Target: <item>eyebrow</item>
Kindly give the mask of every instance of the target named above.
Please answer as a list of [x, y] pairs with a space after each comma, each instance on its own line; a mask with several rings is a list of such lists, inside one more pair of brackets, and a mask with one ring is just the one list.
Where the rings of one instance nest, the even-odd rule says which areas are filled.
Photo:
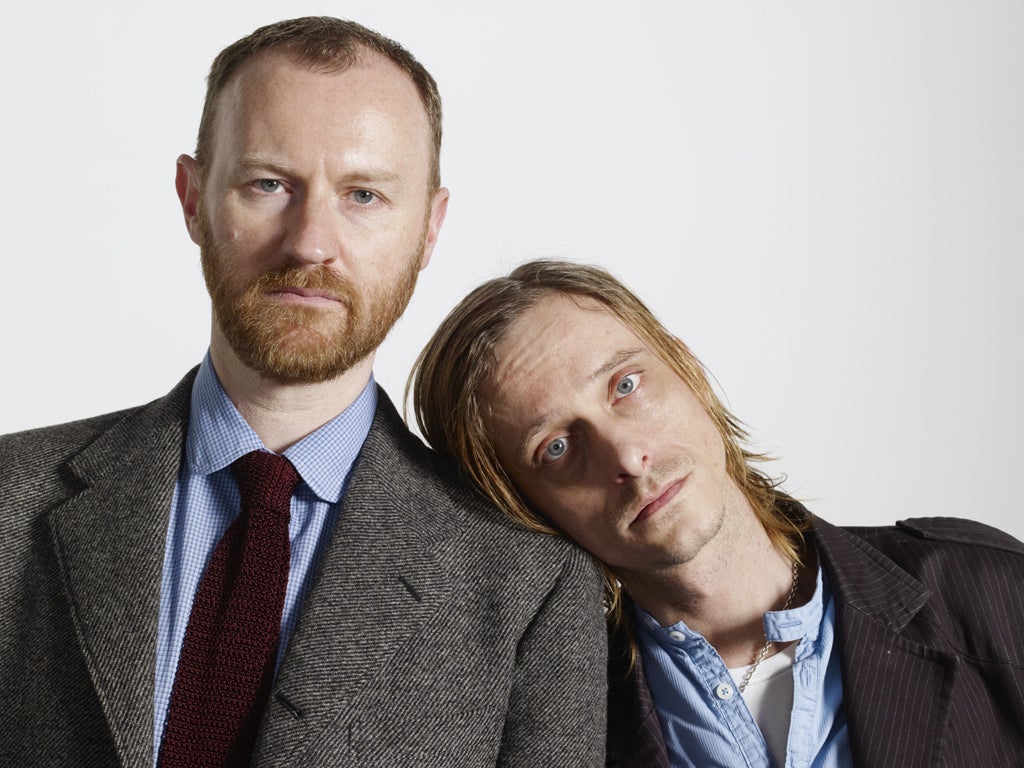
[[249, 171], [257, 169], [268, 171], [276, 175], [287, 176], [293, 174], [288, 168], [275, 162], [267, 157], [255, 155], [245, 155], [236, 159], [234, 168], [242, 170]]
[[[236, 160], [236, 168], [244, 171], [265, 170], [275, 175], [290, 177], [295, 175], [295, 171], [277, 162], [266, 156], [256, 155], [243, 155]], [[380, 167], [374, 167], [370, 166], [352, 171], [343, 175], [345, 181], [351, 183], [402, 183], [402, 177], [398, 174]]]
[[[584, 379], [584, 384], [590, 384], [604, 377], [617, 368], [646, 351], [644, 347], [635, 347], [616, 352]], [[543, 430], [552, 419], [548, 414], [543, 414], [531, 423], [523, 437], [519, 443], [517, 452], [520, 457], [526, 456], [528, 446], [539, 432]]]
[[645, 351], [642, 347], [628, 349], [619, 351], [611, 357], [602, 365], [591, 373], [587, 378], [586, 383], [592, 383], [596, 380], [605, 376], [631, 359], [641, 354]]

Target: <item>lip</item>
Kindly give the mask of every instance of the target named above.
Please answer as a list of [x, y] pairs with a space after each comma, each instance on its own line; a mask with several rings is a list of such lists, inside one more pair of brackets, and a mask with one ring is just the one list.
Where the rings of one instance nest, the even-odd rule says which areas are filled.
[[325, 304], [337, 304], [338, 300], [334, 295], [326, 291], [308, 288], [278, 288], [267, 293], [268, 298], [285, 303], [293, 303], [310, 305]]
[[672, 482], [645, 500], [636, 516], [630, 524], [631, 525], [645, 521], [654, 515], [662, 508], [674, 499], [686, 481], [687, 475]]

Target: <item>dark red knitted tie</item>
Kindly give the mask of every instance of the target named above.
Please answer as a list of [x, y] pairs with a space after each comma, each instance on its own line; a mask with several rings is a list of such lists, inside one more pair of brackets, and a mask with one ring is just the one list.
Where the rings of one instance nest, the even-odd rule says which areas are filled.
[[263, 451], [253, 451], [231, 464], [241, 494], [241, 514], [229, 527], [214, 552], [196, 594], [183, 643], [170, 702], [159, 764], [161, 768], [249, 766], [255, 736], [270, 690], [274, 672], [290, 559], [288, 528], [291, 496], [300, 476], [286, 458]]

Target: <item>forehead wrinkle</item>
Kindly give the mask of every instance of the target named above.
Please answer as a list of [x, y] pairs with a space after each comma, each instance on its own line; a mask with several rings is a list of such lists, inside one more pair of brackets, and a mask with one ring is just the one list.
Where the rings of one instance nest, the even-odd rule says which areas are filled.
[[[527, 456], [527, 445], [552, 418], [548, 411], [532, 421], [525, 432], [520, 431], [513, 415], [516, 409], [508, 402], [507, 391], [503, 393], [500, 382], [515, 379], [521, 387], [532, 390], [536, 393], [536, 375], [538, 366], [543, 364], [535, 354], [530, 343], [524, 349], [524, 341], [518, 334], [510, 333], [494, 349], [494, 368], [488, 377], [487, 394], [489, 416], [506, 424], [515, 440], [513, 448], [515, 459], [520, 460]], [[513, 324], [518, 332], [523, 319]], [[516, 440], [516, 435], [523, 435]]]
[[[543, 298], [514, 320], [494, 349], [493, 366], [489, 379], [490, 399], [494, 399], [489, 410], [491, 417], [505, 422], [517, 460], [528, 459], [530, 446], [540, 433], [563, 417], [549, 393], [541, 393], [537, 376], [545, 378], [555, 375], [557, 379], [544, 382], [546, 388], [554, 387], [569, 393], [579, 392], [627, 361], [648, 350], [622, 321], [596, 302], [555, 292]], [[502, 394], [501, 380], [523, 388], [523, 395], [532, 389], [531, 404], [543, 410], [521, 430], [516, 423], [513, 414], [518, 409], [523, 416], [529, 416], [525, 409], [512, 407]], [[591, 333], [590, 324], [577, 317], [581, 313], [595, 312], [615, 321], [621, 329], [628, 332], [632, 338], [609, 339], [610, 331]], [[591, 371], [587, 359], [592, 354], [598, 355], [609, 346], [615, 350]], [[568, 321], [568, 333], [563, 332], [562, 321]]]
[[[614, 370], [630, 360], [642, 354], [647, 350], [643, 347], [635, 347], [622, 350], [615, 353], [585, 378], [585, 384], [591, 384], [607, 375]], [[529, 447], [537, 435], [545, 431], [548, 425], [554, 421], [555, 417], [551, 413], [545, 412], [530, 423], [523, 437], [519, 442], [516, 448], [516, 454], [521, 457], [527, 455]]]
[[602, 378], [620, 366], [632, 359], [642, 354], [647, 350], [643, 347], [637, 347], [619, 351], [611, 356], [607, 361], [591, 373], [587, 378], [587, 383], [592, 383], [598, 379]]

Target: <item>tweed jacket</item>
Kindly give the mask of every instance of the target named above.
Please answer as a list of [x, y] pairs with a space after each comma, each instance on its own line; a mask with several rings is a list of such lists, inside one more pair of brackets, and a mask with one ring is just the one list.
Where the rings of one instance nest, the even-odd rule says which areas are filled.
[[[949, 518], [926, 518], [901, 521], [894, 527], [837, 528], [816, 517], [809, 537], [830, 580], [835, 604], [845, 712], [854, 765], [860, 768], [931, 768], [1024, 766], [1024, 545], [1009, 535], [976, 522]], [[627, 673], [628, 641], [621, 632], [613, 632], [609, 669], [609, 720], [607, 765], [619, 768], [668, 768], [669, 764], [653, 701], [643, 675], [642, 660]]]
[[[606, 641], [600, 606], [602, 581], [590, 557], [567, 541], [522, 530], [460, 484], [453, 468], [409, 433], [382, 390], [375, 420], [356, 465], [320, 570], [285, 655], [260, 729], [253, 766], [595, 766], [604, 754]], [[0, 717], [0, 764], [24, 766], [153, 766], [153, 705], [158, 607], [168, 516], [183, 449], [194, 370], [166, 397], [143, 407], [70, 424], [0, 437]]]

